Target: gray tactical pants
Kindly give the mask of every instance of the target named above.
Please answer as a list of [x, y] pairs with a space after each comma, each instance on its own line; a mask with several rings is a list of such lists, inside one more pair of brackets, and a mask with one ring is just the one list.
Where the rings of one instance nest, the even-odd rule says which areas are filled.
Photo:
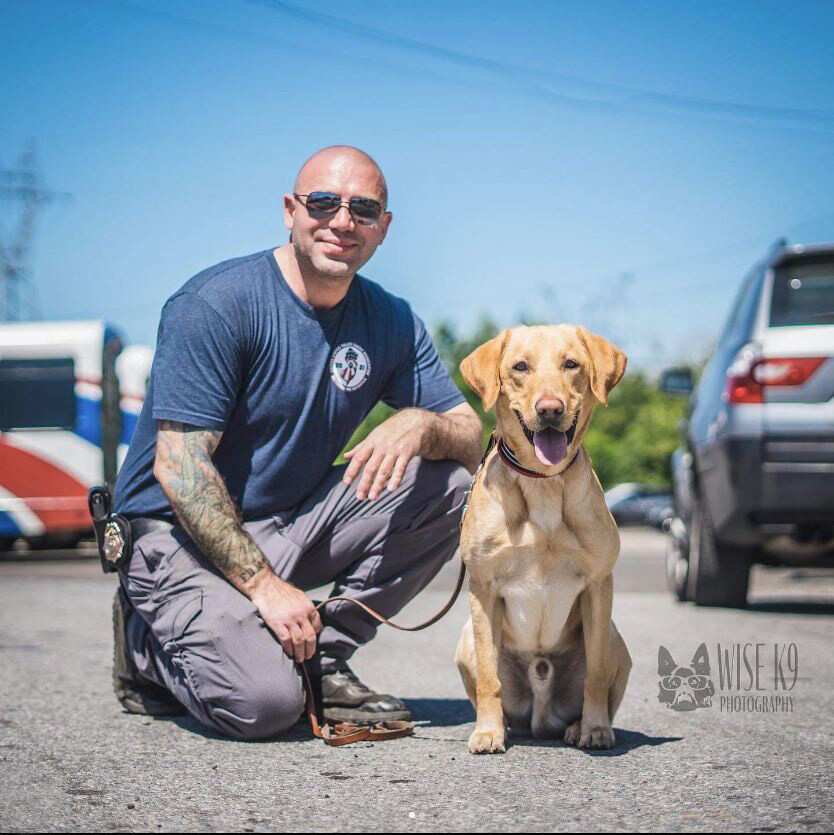
[[[196, 548], [181, 527], [152, 532], [139, 538], [120, 580], [136, 612], [130, 615], [126, 625], [128, 650], [141, 674], [169, 690], [199, 721], [227, 735], [243, 740], [272, 737], [294, 724], [304, 708], [304, 692], [299, 672], [257, 613], [251, 601], [232, 586]], [[280, 577], [305, 590], [334, 582], [332, 593], [356, 597], [386, 616], [392, 616], [414, 597], [452, 556], [458, 544], [459, 520], [470, 474], [455, 461], [432, 461], [416, 458], [409, 465], [400, 488], [373, 501], [355, 499], [357, 479], [349, 487], [340, 482], [345, 467], [334, 468], [313, 494], [294, 510], [244, 525]], [[374, 636], [377, 623], [352, 604], [338, 602], [325, 607], [317, 654], [307, 665], [313, 671], [328, 672], [342, 667], [351, 654]]]

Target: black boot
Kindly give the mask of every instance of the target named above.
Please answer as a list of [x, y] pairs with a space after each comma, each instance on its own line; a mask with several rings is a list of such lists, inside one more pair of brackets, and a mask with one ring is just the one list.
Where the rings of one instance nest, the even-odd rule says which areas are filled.
[[120, 585], [113, 600], [114, 654], [113, 671], [113, 683], [117, 698], [127, 712], [152, 716], [174, 716], [186, 713], [184, 707], [165, 689], [141, 676], [135, 666], [127, 651], [126, 632], [126, 622], [133, 609]]
[[377, 693], [361, 682], [349, 667], [345, 666], [341, 671], [311, 676], [316, 701], [324, 720], [335, 722], [342, 721], [371, 724], [382, 721], [402, 720], [407, 721], [411, 719], [411, 712], [402, 701], [390, 695]]

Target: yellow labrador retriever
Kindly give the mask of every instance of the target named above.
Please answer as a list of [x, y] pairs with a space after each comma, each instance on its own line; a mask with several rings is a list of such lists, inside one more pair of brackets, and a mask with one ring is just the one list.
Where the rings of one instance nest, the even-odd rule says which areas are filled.
[[461, 553], [469, 571], [471, 616], [460, 637], [455, 658], [468, 695], [477, 711], [476, 727], [468, 742], [471, 753], [492, 753], [505, 751], [505, 716], [511, 729], [530, 730], [537, 737], [556, 737], [578, 747], [609, 748], [615, 745], [611, 722], [623, 696], [632, 662], [624, 642], [611, 619], [613, 586], [612, 571], [619, 552], [619, 535], [582, 442], [597, 400], [605, 406], [608, 394], [625, 373], [626, 356], [606, 340], [576, 325], [554, 325], [507, 329], [462, 360], [461, 371], [468, 384], [479, 394], [486, 409], [496, 407], [496, 443], [475, 480], [461, 532]]

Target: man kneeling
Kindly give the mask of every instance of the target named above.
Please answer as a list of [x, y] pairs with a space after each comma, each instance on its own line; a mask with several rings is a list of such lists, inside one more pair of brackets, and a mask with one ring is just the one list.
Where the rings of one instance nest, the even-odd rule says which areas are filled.
[[[274, 737], [299, 719], [305, 699], [296, 662], [308, 662], [326, 719], [365, 722], [411, 718], [404, 702], [365, 686], [347, 666], [352, 652], [372, 638], [377, 627], [358, 607], [336, 602], [320, 616], [303, 590], [334, 582], [333, 593], [351, 595], [390, 617], [419, 592], [454, 553], [465, 490], [480, 457], [480, 422], [444, 370], [422, 322], [404, 301], [357, 274], [383, 240], [391, 220], [384, 177], [373, 159], [358, 149], [337, 145], [314, 154], [303, 166], [283, 205], [290, 244], [218, 264], [193, 277], [164, 305], [147, 398], [116, 488], [116, 510], [131, 519], [135, 549], [120, 571], [121, 584], [114, 602], [114, 682], [119, 700], [128, 711], [160, 716], [187, 711], [205, 724], [238, 739]], [[381, 400], [399, 410], [345, 455], [350, 463], [338, 468], [331, 464], [372, 407]]]

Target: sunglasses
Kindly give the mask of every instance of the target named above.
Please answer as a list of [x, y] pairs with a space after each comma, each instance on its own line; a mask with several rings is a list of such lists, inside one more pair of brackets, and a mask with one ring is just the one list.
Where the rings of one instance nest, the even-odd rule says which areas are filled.
[[348, 201], [343, 201], [341, 195], [328, 192], [314, 192], [307, 194], [294, 194], [295, 199], [306, 198], [306, 202], [302, 203], [311, 218], [320, 219], [335, 215], [342, 206], [347, 206], [351, 216], [358, 223], [365, 225], [370, 225], [378, 221], [383, 211], [382, 205], [377, 201], [370, 198], [360, 197], [353, 197]]

